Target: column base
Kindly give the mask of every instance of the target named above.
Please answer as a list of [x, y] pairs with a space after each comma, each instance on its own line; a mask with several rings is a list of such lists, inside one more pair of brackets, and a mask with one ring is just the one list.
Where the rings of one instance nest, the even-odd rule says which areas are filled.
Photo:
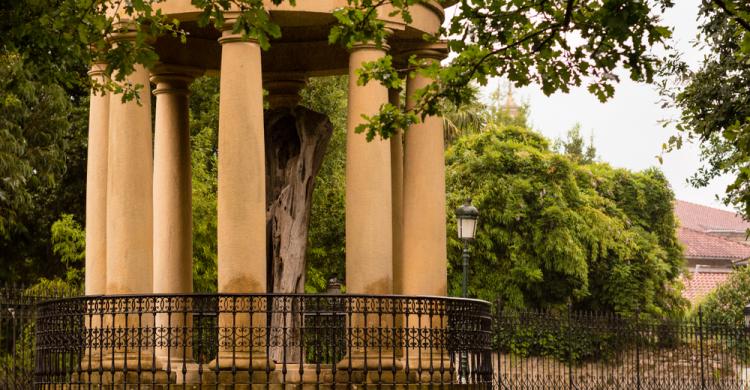
[[351, 368], [353, 370], [377, 370], [379, 369], [392, 371], [395, 367], [395, 370], [401, 370], [403, 367], [403, 362], [397, 357], [395, 357], [392, 351], [379, 352], [375, 351], [366, 354], [363, 352], [357, 351], [353, 351], [349, 354], [345, 355], [343, 359], [337, 363], [337, 369], [342, 370], [347, 370]]
[[182, 370], [183, 366], [187, 367], [186, 368], [196, 364], [192, 358], [188, 358], [180, 356], [158, 356], [157, 354], [156, 360], [157, 368], [161, 370], [167, 371], [178, 372]]
[[104, 354], [100, 362], [97, 362], [104, 371], [110, 370], [121, 371], [125, 371], [125, 367], [129, 371], [145, 371], [158, 370], [158, 359], [149, 351], [143, 351], [139, 354], [136, 352], [128, 352], [127, 354], [123, 352], [114, 352], [114, 355], [110, 350], [109, 354]]
[[451, 361], [446, 354], [428, 354], [430, 353], [415, 354], [417, 353], [408, 355], [408, 357], [402, 355], [401, 360], [404, 367], [408, 367], [412, 370], [422, 370], [445, 371], [451, 370]]
[[225, 352], [219, 351], [217, 358], [210, 362], [208, 366], [210, 370], [234, 370], [238, 371], [247, 370], [249, 371], [250, 369], [265, 372], [266, 370], [273, 371], [275, 368], [275, 362], [268, 357], [265, 353], [257, 352], [253, 352], [252, 357], [249, 352]]
[[[68, 385], [76, 385], [80, 386], [91, 385], [128, 385], [132, 385], [142, 389], [158, 388], [159, 389], [166, 389], [170, 386], [176, 384], [176, 374], [172, 373], [171, 375], [162, 371], [143, 371], [139, 372], [135, 371], [123, 372], [111, 372], [107, 371], [101, 372], [87, 372], [77, 373], [72, 376]], [[61, 384], [60, 386], [66, 386]]]

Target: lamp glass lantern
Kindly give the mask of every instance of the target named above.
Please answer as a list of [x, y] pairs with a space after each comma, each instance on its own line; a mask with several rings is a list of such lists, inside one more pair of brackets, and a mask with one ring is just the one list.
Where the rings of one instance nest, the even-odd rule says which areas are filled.
[[747, 304], [744, 308], [743, 310], [744, 322], [746, 328], [750, 328], [750, 304]]
[[462, 240], [473, 240], [475, 237], [478, 217], [479, 213], [476, 207], [471, 204], [471, 199], [467, 199], [465, 203], [456, 209], [458, 237]]

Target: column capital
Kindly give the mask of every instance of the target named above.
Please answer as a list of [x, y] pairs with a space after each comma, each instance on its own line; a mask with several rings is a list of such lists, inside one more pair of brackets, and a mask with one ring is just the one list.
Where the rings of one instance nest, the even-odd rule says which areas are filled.
[[374, 49], [381, 50], [385, 52], [389, 51], [391, 46], [386, 43], [382, 43], [379, 47], [375, 42], [359, 42], [354, 44], [353, 44], [349, 51], [352, 52], [359, 50], [368, 49]]
[[396, 56], [407, 62], [410, 56], [415, 56], [420, 59], [431, 59], [440, 61], [446, 58], [448, 54], [448, 49], [446, 41], [426, 44], [422, 43], [411, 45], [407, 44], [404, 49], [400, 51]]
[[[390, 46], [385, 40], [381, 45], [377, 45], [374, 41], [362, 41], [353, 44], [349, 50], [351, 52], [364, 49], [376, 49], [381, 50], [386, 52], [390, 50]], [[385, 27], [385, 29], [387, 36], [392, 36], [394, 32], [393, 28]]]
[[115, 43], [122, 41], [131, 41], [136, 39], [138, 29], [136, 24], [134, 21], [127, 19], [121, 19], [118, 17], [112, 24], [112, 31], [107, 38], [110, 42]]
[[222, 45], [229, 43], [240, 42], [253, 43], [258, 44], [258, 40], [254, 38], [250, 37], [244, 37], [242, 33], [237, 33], [233, 32], [233, 28], [235, 24], [237, 19], [236, 15], [232, 13], [232, 14], [227, 15], [222, 28], [222, 35], [217, 41]]
[[263, 79], [264, 87], [268, 92], [268, 101], [271, 108], [284, 107], [293, 107], [297, 105], [300, 99], [299, 94], [300, 90], [306, 85], [306, 77], [301, 74], [285, 74], [281, 75], [270, 75]]
[[87, 74], [92, 78], [98, 77], [102, 77], [106, 76], [106, 73], [107, 63], [99, 61], [98, 61], [91, 64], [90, 69]]
[[217, 41], [222, 45], [239, 42], [242, 43], [251, 43], [258, 44], [258, 39], [248, 37], [246, 38], [240, 33], [234, 33], [230, 30], [226, 30], [222, 32], [222, 36]]
[[150, 81], [156, 85], [152, 93], [156, 95], [167, 92], [188, 94], [188, 85], [196, 78], [205, 72], [201, 69], [192, 67], [164, 64], [157, 64], [151, 71]]

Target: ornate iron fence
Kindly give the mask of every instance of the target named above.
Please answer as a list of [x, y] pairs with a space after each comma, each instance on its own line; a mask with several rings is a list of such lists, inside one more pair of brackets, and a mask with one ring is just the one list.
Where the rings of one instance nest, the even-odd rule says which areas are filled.
[[200, 386], [237, 385], [376, 385], [381, 386], [436, 385], [441, 386], [459, 384], [491, 386], [493, 378], [491, 360], [491, 310], [487, 301], [437, 297], [375, 296], [358, 295], [191, 294], [171, 295], [78, 297], [44, 302], [37, 306], [36, 329], [35, 384], [42, 388], [56, 388], [60, 385], [196, 385]]
[[496, 315], [494, 326], [494, 343], [496, 348], [493, 358], [498, 388], [503, 389], [635, 389], [639, 390], [666, 389], [702, 390], [717, 389], [750, 389], [750, 332], [741, 324], [705, 324], [699, 314], [695, 319], [679, 320], [660, 320], [618, 317], [612, 314], [564, 311], [560, 312], [540, 311], [502, 311]]
[[77, 297], [58, 299], [73, 294], [68, 291], [31, 291], [20, 289], [0, 289], [0, 389], [54, 388], [69, 385], [118, 387], [161, 385], [196, 388], [246, 384], [355, 387], [353, 385], [394, 386], [419, 385], [505, 389], [672, 389], [701, 390], [750, 388], [750, 332], [741, 324], [704, 323], [701, 316], [686, 320], [663, 320], [624, 318], [608, 314], [567, 311], [503, 311], [492, 314], [487, 302], [454, 298], [344, 295], [221, 295], [213, 294]]
[[34, 360], [34, 322], [37, 304], [44, 300], [76, 295], [76, 291], [67, 289], [35, 288], [29, 289], [22, 287], [13, 286], [0, 288], [0, 389], [29, 389], [33, 387]]

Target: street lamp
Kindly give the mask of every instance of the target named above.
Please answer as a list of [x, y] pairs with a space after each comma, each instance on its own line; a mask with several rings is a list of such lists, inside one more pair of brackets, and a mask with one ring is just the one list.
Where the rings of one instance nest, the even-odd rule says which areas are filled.
[[469, 197], [463, 205], [456, 209], [458, 237], [463, 241], [463, 253], [462, 251], [463, 269], [462, 292], [463, 297], [467, 297], [468, 293], [467, 287], [468, 277], [468, 270], [469, 254], [468, 243], [475, 238], [478, 217], [479, 213], [476, 207], [471, 204], [471, 200]]
[[750, 304], [748, 304], [744, 307], [743, 311], [744, 319], [744, 323], [746, 328], [750, 328]]
[[[475, 238], [477, 222], [479, 214], [477, 208], [471, 204], [471, 200], [469, 197], [464, 204], [456, 209], [457, 225], [458, 238], [463, 241], [463, 250], [462, 254], [463, 266], [462, 295], [465, 299], [468, 294], [467, 286], [468, 278], [468, 270], [469, 254], [468, 243]], [[460, 353], [459, 371], [460, 383], [467, 383], [468, 375], [468, 357], [465, 350]]]

